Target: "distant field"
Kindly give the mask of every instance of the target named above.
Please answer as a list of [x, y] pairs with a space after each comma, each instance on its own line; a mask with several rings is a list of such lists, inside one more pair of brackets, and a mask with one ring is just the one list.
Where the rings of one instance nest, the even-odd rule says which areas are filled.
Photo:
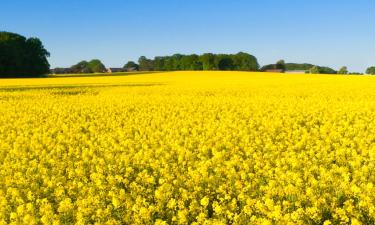
[[0, 79], [0, 224], [154, 224], [211, 224], [375, 224], [375, 76], [288, 75], [238, 72], [171, 72], [165, 73], [143, 74], [139, 76], [91, 76], [33, 79]]

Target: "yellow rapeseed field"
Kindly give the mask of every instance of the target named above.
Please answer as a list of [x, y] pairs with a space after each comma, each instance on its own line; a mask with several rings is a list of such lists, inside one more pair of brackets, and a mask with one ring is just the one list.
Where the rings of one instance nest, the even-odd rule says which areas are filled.
[[365, 76], [293, 75], [236, 72], [170, 72], [145, 75], [30, 79], [0, 79], [0, 224], [228, 224], [375, 224], [375, 77]]

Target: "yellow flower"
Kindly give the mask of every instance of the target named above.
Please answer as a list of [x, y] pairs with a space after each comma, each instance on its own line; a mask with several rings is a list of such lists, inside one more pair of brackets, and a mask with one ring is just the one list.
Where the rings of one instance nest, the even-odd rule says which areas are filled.
[[201, 199], [200, 204], [205, 207], [207, 207], [209, 203], [209, 199], [206, 195], [205, 197]]
[[58, 212], [63, 213], [64, 213], [68, 212], [72, 210], [74, 206], [73, 205], [70, 198], [67, 198], [65, 199], [59, 203]]
[[115, 208], [118, 208], [120, 205], [121, 204], [118, 198], [114, 197], [112, 197], [112, 203]]

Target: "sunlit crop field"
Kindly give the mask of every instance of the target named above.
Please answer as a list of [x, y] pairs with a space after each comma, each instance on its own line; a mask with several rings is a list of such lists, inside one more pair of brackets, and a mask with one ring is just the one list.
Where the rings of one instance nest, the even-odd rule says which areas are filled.
[[26, 79], [0, 79], [0, 224], [326, 224], [375, 224], [375, 76], [284, 75], [231, 72], [173, 72], [126, 76]]

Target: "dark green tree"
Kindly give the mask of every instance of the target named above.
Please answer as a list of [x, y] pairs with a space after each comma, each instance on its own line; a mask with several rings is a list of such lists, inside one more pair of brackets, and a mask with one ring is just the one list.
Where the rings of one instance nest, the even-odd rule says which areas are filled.
[[348, 74], [348, 70], [346, 66], [342, 66], [344, 67], [341, 67], [339, 71], [336, 73], [340, 74], [343, 74], [344, 75]]
[[190, 70], [196, 71], [199, 70], [203, 70], [203, 66], [202, 62], [198, 60], [194, 60], [191, 66], [190, 65]]
[[49, 72], [50, 65], [47, 59], [50, 55], [50, 54], [44, 47], [41, 41], [37, 38], [30, 38], [26, 41], [27, 49], [27, 58], [25, 63], [28, 64], [26, 67], [30, 74], [35, 75], [41, 75], [45, 74]]
[[264, 72], [268, 70], [275, 70], [276, 69], [276, 65], [274, 64], [267, 64], [269, 65], [265, 65], [260, 68], [260, 71]]
[[275, 65], [275, 69], [279, 69], [280, 70], [285, 71], [286, 69], [285, 61], [283, 60], [279, 60]]
[[199, 59], [202, 64], [203, 70], [217, 70], [217, 68], [215, 64], [215, 60], [216, 56], [214, 54], [210, 53], [205, 53], [199, 57]]
[[367, 67], [366, 74], [372, 75], [375, 75], [375, 67], [369, 67], [368, 69]]
[[322, 74], [337, 74], [337, 71], [329, 67], [317, 67], [319, 68], [319, 72]]
[[286, 69], [286, 65], [284, 60], [279, 60], [279, 61], [275, 63], [277, 64], [271, 64], [263, 66], [260, 70], [264, 72], [264, 71], [271, 70], [282, 70], [284, 72]]
[[183, 68], [182, 69], [182, 64], [181, 59], [182, 61], [183, 55], [181, 54], [176, 54], [172, 55], [171, 59], [171, 63], [172, 67], [171, 70], [182, 70]]
[[182, 70], [203, 70], [203, 67], [202, 62], [199, 61], [199, 56], [194, 54], [192, 55], [186, 55], [181, 57], [180, 62], [179, 64]]
[[171, 71], [176, 70], [175, 66], [176, 67], [175, 59], [173, 57], [167, 56], [165, 57], [163, 57], [165, 64], [164, 62], [164, 66], [163, 70], [167, 71]]
[[198, 55], [194, 54], [190, 55], [175, 54], [171, 56], [157, 56], [152, 60], [147, 58], [143, 56], [139, 58], [139, 69], [143, 71], [148, 71], [152, 70], [161, 71], [168, 71], [191, 70], [232, 70], [251, 71], [255, 71], [259, 70], [259, 65], [256, 58], [252, 55], [245, 53], [241, 52], [234, 55], [232, 54], [218, 54], [206, 53], [202, 55]]
[[4, 32], [0, 32], [0, 77], [35, 77], [43, 75], [49, 73], [49, 68], [50, 66], [46, 58], [50, 56], [48, 51], [44, 47], [41, 41], [37, 38], [31, 38], [27, 39], [20, 35], [14, 33]]
[[130, 61], [126, 63], [123, 68], [127, 71], [138, 71], [139, 69], [139, 65], [137, 64], [133, 61]]
[[145, 57], [146, 56], [141, 56], [138, 61], [139, 66], [139, 70], [142, 71], [153, 71], [154, 69], [153, 60], [151, 60]]
[[74, 73], [93, 73], [93, 72], [89, 66], [89, 62], [85, 61], [82, 61], [76, 64], [71, 67], [71, 72]]
[[310, 73], [313, 74], [320, 74], [320, 71], [318, 66], [314, 66], [310, 69]]
[[285, 65], [285, 69], [288, 70], [292, 71], [295, 70], [303, 70], [307, 71], [311, 69], [311, 68], [315, 66], [316, 65], [304, 63], [286, 63]]
[[238, 71], [258, 71], [259, 69], [259, 65], [256, 58], [248, 53], [240, 52], [235, 55], [232, 55], [232, 59], [234, 63], [234, 69]]
[[222, 54], [221, 54], [216, 57], [217, 68], [220, 70], [225, 71], [230, 70], [234, 70], [235, 67], [234, 62], [231, 56], [230, 55]]
[[157, 71], [164, 71], [166, 70], [165, 66], [166, 68], [166, 57], [155, 57], [154, 60], [153, 65], [154, 63], [154, 70]]
[[94, 73], [102, 73], [106, 72], [106, 68], [104, 64], [99, 60], [98, 59], [94, 59], [89, 62], [88, 63], [87, 65], [90, 70]]

